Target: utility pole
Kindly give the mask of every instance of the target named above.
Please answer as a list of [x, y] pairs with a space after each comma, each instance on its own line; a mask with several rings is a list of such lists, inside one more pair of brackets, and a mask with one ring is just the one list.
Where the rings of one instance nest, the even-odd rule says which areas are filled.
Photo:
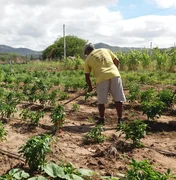
[[64, 43], [64, 59], [66, 59], [66, 45], [65, 32], [65, 23], [63, 26], [63, 31]]
[[150, 49], [152, 49], [152, 41], [150, 44]]

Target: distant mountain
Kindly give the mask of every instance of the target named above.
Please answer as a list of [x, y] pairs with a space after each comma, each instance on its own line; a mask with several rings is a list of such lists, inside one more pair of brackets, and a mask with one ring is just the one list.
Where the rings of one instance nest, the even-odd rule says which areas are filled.
[[113, 52], [120, 52], [121, 51], [126, 52], [127, 51], [136, 49], [137, 50], [141, 50], [145, 48], [141, 48], [129, 47], [123, 47], [115, 46], [111, 46], [107, 44], [101, 43], [96, 43], [98, 44], [94, 44], [95, 48], [108, 48], [109, 49]]
[[9, 46], [4, 45], [0, 45], [0, 53], [15, 53], [19, 54], [23, 56], [30, 55], [40, 55], [43, 53], [40, 51], [36, 51], [25, 48], [13, 48]]

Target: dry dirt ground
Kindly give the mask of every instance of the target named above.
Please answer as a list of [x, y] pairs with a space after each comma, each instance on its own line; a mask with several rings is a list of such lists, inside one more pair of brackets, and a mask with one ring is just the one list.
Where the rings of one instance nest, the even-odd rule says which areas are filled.
[[[83, 144], [83, 136], [89, 132], [91, 128], [95, 127], [95, 123], [94, 121], [98, 115], [96, 100], [94, 97], [85, 102], [83, 97], [80, 97], [75, 100], [65, 105], [66, 113], [66, 119], [61, 133], [57, 132], [55, 135], [57, 140], [51, 145], [51, 153], [47, 155], [47, 161], [54, 160], [58, 165], [60, 161], [71, 162], [77, 168], [88, 168], [100, 173], [102, 175], [112, 175], [116, 176], [117, 173], [125, 173], [132, 158], [139, 161], [140, 160], [148, 159], [151, 163], [155, 164], [154, 168], [161, 172], [165, 172], [169, 167], [172, 173], [176, 175], [176, 126], [170, 123], [176, 120], [175, 111], [163, 115], [155, 122], [150, 121], [147, 136], [141, 140], [146, 147], [145, 148], [131, 149], [124, 145], [124, 138], [123, 136], [119, 138], [119, 132], [116, 131], [116, 113], [113, 105], [110, 101], [106, 106], [106, 120], [104, 128], [104, 134], [108, 136], [110, 139], [100, 144], [86, 145]], [[0, 143], [0, 175], [2, 175], [12, 168], [18, 167], [25, 168], [24, 161], [17, 158], [14, 154], [18, 155], [18, 150], [20, 146], [25, 144], [29, 138], [35, 135], [51, 132], [53, 128], [49, 116], [49, 111], [45, 113], [45, 117], [40, 121], [40, 125], [33, 129], [19, 119], [18, 115], [16, 115], [7, 122], [4, 121], [5, 127], [8, 131], [7, 140]], [[136, 120], [134, 119], [146, 120], [146, 115], [142, 115], [142, 113], [137, 106], [131, 107], [128, 103], [124, 103], [124, 119], [127, 120]], [[72, 106], [75, 102], [80, 105], [79, 111], [75, 112], [71, 111]], [[74, 97], [75, 93], [71, 96]]]

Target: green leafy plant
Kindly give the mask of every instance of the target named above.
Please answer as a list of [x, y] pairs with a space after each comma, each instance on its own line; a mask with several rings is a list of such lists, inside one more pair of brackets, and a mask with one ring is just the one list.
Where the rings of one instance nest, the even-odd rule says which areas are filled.
[[174, 178], [175, 179], [173, 175], [171, 173], [169, 168], [164, 174], [162, 174], [159, 172], [154, 170], [151, 164], [146, 160], [141, 161], [139, 162], [133, 159], [132, 158], [132, 162], [129, 165], [130, 169], [127, 170], [127, 174], [126, 174], [125, 178], [122, 179], [127, 180], [170, 180]]
[[8, 130], [5, 130], [4, 125], [1, 120], [0, 123], [0, 139], [1, 141], [5, 139], [6, 139], [7, 131]]
[[23, 170], [22, 170], [15, 168], [16, 169], [12, 169], [8, 172], [9, 173], [1, 176], [0, 175], [0, 180], [23, 180], [29, 177], [29, 174], [27, 173]]
[[73, 163], [70, 163], [58, 165], [53, 162], [49, 164], [47, 164], [44, 168], [44, 172], [48, 175], [53, 178], [57, 178], [57, 177], [62, 179], [69, 180], [82, 180], [86, 179], [83, 177], [91, 177], [94, 173], [94, 172], [88, 169], [82, 169], [84, 168], [78, 169], [77, 169], [71, 164]]
[[53, 109], [51, 114], [50, 115], [51, 121], [54, 125], [56, 131], [59, 127], [59, 130], [63, 125], [65, 118], [65, 114], [66, 116], [65, 112], [64, 107], [63, 105], [59, 105]]
[[22, 120], [28, 120], [31, 124], [38, 125], [40, 119], [44, 117], [44, 113], [39, 111], [37, 111], [37, 112], [26, 109], [25, 109], [21, 112], [20, 116], [22, 117]]
[[145, 101], [149, 101], [155, 98], [156, 96], [156, 92], [154, 88], [150, 88], [146, 90], [142, 92], [141, 92], [140, 96], [141, 100], [141, 102]]
[[29, 139], [26, 144], [20, 147], [19, 149], [19, 153], [22, 153], [24, 158], [26, 159], [26, 162], [29, 166], [31, 170], [37, 170], [43, 167], [44, 167], [45, 163], [46, 163], [45, 158], [46, 153], [50, 152], [50, 146], [51, 136], [49, 135], [43, 135], [39, 136], [35, 136]]
[[135, 100], [139, 100], [140, 94], [140, 90], [138, 85], [136, 84], [130, 84], [129, 87], [129, 95], [128, 93], [127, 98], [130, 102], [134, 102]]
[[142, 107], [143, 114], [146, 114], [148, 119], [155, 120], [155, 117], [158, 118], [162, 115], [165, 105], [164, 102], [163, 103], [160, 99], [159, 101], [156, 97], [156, 99], [154, 99], [150, 101], [144, 101], [141, 103]]
[[132, 121], [128, 123], [124, 123], [120, 124], [117, 128], [117, 131], [121, 131], [120, 135], [119, 136], [121, 136], [123, 134], [125, 134], [125, 139], [128, 140], [128, 139], [132, 140], [132, 146], [135, 147], [142, 147], [143, 145], [141, 141], [141, 139], [145, 136], [146, 132], [147, 125], [143, 122], [139, 120], [136, 120]]
[[174, 94], [171, 89], [166, 89], [168, 88], [164, 89], [159, 92], [158, 92], [157, 96], [161, 101], [165, 103], [165, 107], [171, 107], [173, 103], [174, 99]]
[[9, 118], [17, 111], [17, 104], [19, 104], [22, 98], [22, 97], [21, 93], [18, 93], [10, 91], [10, 92], [3, 93], [1, 96], [0, 105], [0, 113], [3, 119], [4, 117]]
[[47, 102], [51, 105], [55, 105], [56, 103], [56, 99], [58, 92], [58, 90], [53, 90], [49, 95], [49, 102]]
[[99, 126], [96, 126], [89, 131], [91, 132], [89, 132], [84, 136], [83, 141], [85, 144], [100, 143], [104, 142], [105, 139], [107, 139], [107, 137], [101, 133], [104, 131], [102, 126], [101, 125], [97, 125]]
[[59, 95], [59, 100], [64, 100], [68, 98], [68, 93], [66, 92], [60, 92]]
[[87, 92], [85, 95], [85, 101], [87, 101], [90, 97], [97, 96], [97, 93], [95, 92]]
[[72, 104], [72, 109], [70, 110], [75, 111], [77, 111], [75, 112], [79, 111], [80, 105], [76, 103]]

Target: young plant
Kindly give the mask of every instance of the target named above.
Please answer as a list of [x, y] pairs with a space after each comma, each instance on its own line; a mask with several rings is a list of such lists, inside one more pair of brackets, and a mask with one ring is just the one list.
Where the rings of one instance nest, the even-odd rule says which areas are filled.
[[130, 102], [134, 102], [135, 100], [139, 100], [140, 94], [140, 90], [138, 85], [136, 84], [130, 84], [129, 87], [129, 95], [128, 93], [127, 98]]
[[26, 144], [20, 147], [19, 149], [19, 153], [22, 153], [24, 158], [26, 159], [26, 163], [28, 164], [30, 169], [33, 171], [38, 170], [44, 167], [45, 163], [46, 163], [45, 158], [46, 153], [50, 152], [50, 146], [51, 136], [46, 134], [46, 135], [35, 136], [29, 139]]
[[155, 98], [156, 96], [156, 92], [154, 88], [150, 88], [146, 90], [142, 92], [141, 91], [140, 99], [141, 97], [141, 102], [145, 101], [149, 101]]
[[59, 96], [59, 100], [64, 100], [68, 98], [68, 93], [66, 92], [60, 92]]
[[63, 105], [59, 105], [53, 109], [51, 114], [50, 115], [51, 121], [54, 125], [56, 131], [59, 127], [59, 130], [63, 125], [65, 118], [65, 114], [66, 116], [65, 112], [64, 107]]
[[123, 134], [125, 134], [125, 140], [129, 140], [128, 139], [132, 140], [132, 146], [135, 147], [142, 147], [143, 145], [141, 141], [140, 140], [145, 136], [146, 132], [147, 125], [143, 122], [139, 120], [135, 120], [128, 123], [124, 123], [120, 124], [117, 128], [117, 131], [121, 131], [120, 135], [119, 136], [121, 136]]
[[0, 121], [0, 139], [2, 142], [5, 138], [6, 140], [7, 130], [4, 129], [4, 123], [3, 125], [2, 121]]
[[48, 104], [53, 105], [53, 107], [56, 103], [56, 99], [58, 92], [58, 90], [53, 90], [49, 95], [49, 100]]
[[79, 111], [80, 106], [78, 105], [80, 104], [74, 103], [76, 104], [72, 104], [72, 109], [71, 110], [75, 112]]
[[90, 132], [85, 135], [83, 139], [83, 142], [86, 144], [100, 143], [104, 142], [105, 138], [106, 140], [107, 138], [106, 136], [102, 134], [103, 130], [103, 127], [100, 125], [99, 125], [95, 127], [90, 130]]
[[35, 112], [36, 111], [31, 111], [27, 109], [24, 109], [20, 115], [22, 118], [22, 120], [28, 120], [31, 124], [38, 125], [40, 119], [44, 117], [44, 113], [39, 111]]
[[149, 121], [149, 119], [155, 120], [155, 117], [158, 118], [162, 115], [164, 107], [165, 107], [165, 103], [160, 100], [159, 101], [156, 97], [156, 99], [154, 99], [150, 101], [144, 101], [141, 103], [142, 107], [143, 114], [146, 114]]
[[[71, 179], [77, 180], [81, 180], [88, 179], [90, 177], [92, 180], [92, 174], [93, 176], [94, 172], [88, 169], [82, 169], [84, 168], [78, 169], [77, 169], [74, 167], [73, 167], [72, 163], [70, 163], [58, 165], [53, 162], [49, 164], [47, 164], [44, 168], [44, 172], [51, 177], [55, 179], [57, 178], [58, 179], [72, 180]], [[87, 178], [84, 178], [85, 177]]]
[[171, 107], [173, 103], [174, 99], [174, 92], [173, 94], [172, 90], [168, 89], [164, 89], [158, 93], [157, 96], [162, 102], [164, 102], [166, 107]]
[[29, 176], [30, 175], [23, 170], [21, 170], [16, 168], [15, 169], [11, 169], [7, 174], [0, 176], [0, 180], [20, 180], [27, 179]]
[[96, 96], [98, 94], [95, 92], [87, 92], [85, 95], [85, 101], [86, 101], [91, 97]]
[[175, 179], [175, 177], [170, 173], [170, 169], [169, 169], [163, 174], [159, 173], [161, 172], [156, 171], [153, 169], [151, 164], [146, 160], [145, 160], [138, 162], [136, 160], [132, 159], [132, 162], [129, 164], [130, 168], [131, 169], [127, 170], [127, 173], [124, 179], [125, 180], [168, 180]]

